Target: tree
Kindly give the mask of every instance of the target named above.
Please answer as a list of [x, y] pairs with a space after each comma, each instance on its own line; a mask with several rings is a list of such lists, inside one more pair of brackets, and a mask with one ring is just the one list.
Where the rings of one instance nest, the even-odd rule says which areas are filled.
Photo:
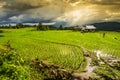
[[49, 30], [49, 26], [44, 27], [47, 29], [45, 30]]
[[12, 27], [10, 23], [8, 27], [9, 28], [11, 28]]
[[42, 25], [42, 23], [40, 21], [37, 27], [37, 30], [45, 30], [43, 31], [49, 30], [49, 26]]
[[63, 26], [61, 25], [60, 24], [59, 30], [63, 30]]
[[22, 23], [19, 23], [15, 26], [18, 28], [23, 28], [24, 27]]
[[42, 28], [42, 23], [40, 21], [37, 27], [37, 30], [41, 30]]

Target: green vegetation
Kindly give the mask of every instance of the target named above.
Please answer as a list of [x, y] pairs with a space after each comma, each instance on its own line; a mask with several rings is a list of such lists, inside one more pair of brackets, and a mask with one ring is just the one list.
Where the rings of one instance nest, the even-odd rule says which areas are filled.
[[29, 76], [29, 68], [28, 70], [24, 63], [24, 60], [18, 55], [20, 54], [16, 54], [16, 53], [13, 49], [13, 47], [12, 49], [9, 43], [5, 44], [7, 45], [1, 46], [0, 47], [0, 80], [26, 80]]
[[[0, 35], [2, 35], [0, 38], [0, 44], [2, 45], [9, 41], [10, 41], [11, 46], [14, 48], [16, 53], [25, 61], [29, 60], [30, 59], [39, 58], [41, 62], [42, 60], [59, 65], [69, 70], [74, 70], [78, 72], [82, 71], [85, 66], [85, 63], [83, 66], [82, 64], [85, 60], [82, 49], [81, 50], [80, 46], [84, 47], [89, 50], [93, 51], [98, 49], [102, 51], [105, 53], [111, 54], [115, 56], [120, 58], [120, 51], [119, 47], [120, 41], [120, 33], [116, 32], [106, 32], [106, 35], [104, 39], [103, 36], [104, 31], [92, 33], [82, 33], [69, 30], [61, 30], [63, 31], [57, 30], [39, 31], [38, 31], [34, 28], [24, 28], [19, 29], [2, 29]], [[22, 71], [22, 70], [24, 68], [25, 70], [26, 68], [26, 67], [30, 68], [28, 66], [24, 65], [23, 64], [23, 68], [21, 68], [18, 67], [20, 67], [20, 65], [12, 62], [9, 65], [9, 59], [7, 63], [7, 61], [5, 62], [6, 64], [2, 66], [7, 66], [8, 67], [12, 65], [12, 68], [15, 64], [16, 68], [15, 67], [16, 71], [18, 68], [23, 72], [21, 72], [19, 75], [29, 77], [29, 74], [38, 74], [38, 72], [32, 71], [27, 75], [26, 72]], [[34, 75], [29, 78], [35, 79], [36, 76], [42, 76], [40, 75]], [[9, 52], [10, 55], [15, 53], [13, 52]], [[22, 64], [20, 60], [16, 58], [19, 62], [21, 64]], [[82, 65], [82, 67], [79, 66]], [[29, 72], [29, 71], [30, 70], [26, 71]], [[100, 73], [100, 71], [97, 72]], [[107, 74], [107, 72], [104, 73]], [[5, 68], [7, 67], [3, 67]], [[19, 73], [19, 70], [18, 71]]]

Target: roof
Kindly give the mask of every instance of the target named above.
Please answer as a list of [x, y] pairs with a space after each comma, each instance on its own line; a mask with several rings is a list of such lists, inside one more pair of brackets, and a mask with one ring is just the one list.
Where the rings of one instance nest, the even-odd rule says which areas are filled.
[[95, 29], [97, 28], [93, 25], [87, 25], [86, 24], [85, 29]]
[[82, 27], [81, 30], [85, 30], [85, 27]]

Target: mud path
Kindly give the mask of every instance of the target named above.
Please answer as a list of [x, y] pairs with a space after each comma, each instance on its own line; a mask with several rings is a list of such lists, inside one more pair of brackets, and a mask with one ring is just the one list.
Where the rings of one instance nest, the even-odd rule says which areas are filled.
[[93, 71], [98, 67], [96, 66], [91, 66], [92, 59], [90, 57], [86, 57], [86, 60], [87, 64], [85, 69], [84, 72], [80, 73], [75, 73], [71, 74], [73, 75], [75, 79], [82, 80], [87, 80], [91, 79], [92, 76], [96, 76], [96, 75]]
[[[116, 69], [116, 64], [115, 66], [116, 63], [120, 64], [120, 59], [116, 59], [118, 58], [111, 56], [113, 55], [108, 54], [104, 54], [103, 52], [99, 50], [95, 51], [89, 51], [83, 47], [81, 47], [83, 51], [85, 59], [86, 59], [86, 62], [87, 64], [84, 70], [84, 72], [80, 73], [73, 73], [72, 75], [74, 76], [75, 80], [77, 79], [78, 80], [89, 80], [94, 79], [94, 77], [98, 78], [102, 77], [96, 73], [95, 74], [95, 70], [101, 68], [102, 67], [103, 69], [103, 67], [99, 65], [108, 65], [109, 67], [114, 69], [115, 67]], [[94, 65], [91, 63], [94, 63], [95, 59], [98, 63], [98, 65]], [[119, 67], [120, 67], [119, 65], [117, 70], [119, 71]], [[115, 79], [119, 79], [118, 76], [117, 78], [113, 78]], [[115, 74], [114, 72], [113, 74]]]
[[94, 71], [97, 67], [98, 66], [93, 66], [91, 65], [92, 61], [92, 59], [89, 55], [88, 57], [89, 54], [87, 50], [83, 47], [81, 47], [83, 50], [84, 55], [86, 60], [86, 64], [87, 63], [85, 68], [84, 71], [85, 72], [79, 73], [75, 73], [71, 74], [73, 75], [75, 79], [80, 80], [87, 80], [92, 79], [92, 76], [96, 76], [96, 73], [95, 75]]

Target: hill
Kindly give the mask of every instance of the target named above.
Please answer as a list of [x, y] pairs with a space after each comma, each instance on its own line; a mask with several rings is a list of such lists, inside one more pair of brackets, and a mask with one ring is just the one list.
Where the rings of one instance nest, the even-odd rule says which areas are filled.
[[120, 23], [118, 22], [104, 22], [100, 23], [94, 23], [93, 26], [94, 24], [97, 28], [97, 30], [101, 30], [110, 31], [119, 31], [120, 29]]

